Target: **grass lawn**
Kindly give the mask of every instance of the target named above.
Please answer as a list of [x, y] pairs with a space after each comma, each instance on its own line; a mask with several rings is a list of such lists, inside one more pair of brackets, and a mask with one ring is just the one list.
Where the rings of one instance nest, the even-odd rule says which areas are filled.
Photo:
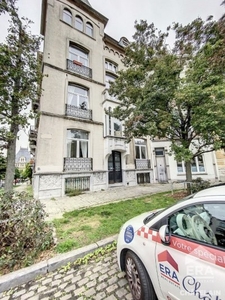
[[104, 205], [64, 213], [63, 218], [55, 219], [53, 223], [56, 229], [56, 234], [58, 241], [56, 248], [56, 252], [61, 253], [85, 246], [118, 233], [122, 224], [131, 218], [141, 213], [159, 208], [166, 207], [176, 202], [176, 200], [174, 196], [167, 192], [168, 193], [161, 193], [142, 197], [124, 201], [116, 202]]

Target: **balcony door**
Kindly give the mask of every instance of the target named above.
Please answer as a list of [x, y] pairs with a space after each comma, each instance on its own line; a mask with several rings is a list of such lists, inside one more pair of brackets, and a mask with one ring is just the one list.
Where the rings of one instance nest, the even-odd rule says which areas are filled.
[[108, 168], [109, 180], [109, 184], [113, 184], [122, 182], [122, 176], [121, 159], [121, 153], [117, 151], [112, 151], [112, 154], [109, 156], [108, 161]]

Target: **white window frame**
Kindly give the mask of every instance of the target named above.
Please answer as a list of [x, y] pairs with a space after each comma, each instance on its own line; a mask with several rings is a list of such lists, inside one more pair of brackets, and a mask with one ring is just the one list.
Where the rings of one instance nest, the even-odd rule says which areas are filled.
[[83, 32], [84, 28], [84, 23], [82, 18], [78, 15], [76, 15], [75, 18], [75, 28], [78, 30]]
[[118, 65], [117, 64], [107, 60], [105, 60], [105, 69], [114, 73], [116, 73], [118, 70]]
[[[199, 155], [194, 158], [194, 164], [192, 163], [191, 167], [191, 171], [193, 174], [200, 173], [205, 173], [205, 166], [204, 157], [203, 155]], [[180, 162], [177, 162], [177, 172], [180, 173], [185, 173], [185, 165], [184, 161]], [[199, 157], [201, 157], [201, 160], [199, 160]]]
[[68, 24], [71, 25], [72, 25], [72, 13], [68, 10], [70, 9], [65, 8], [63, 11], [63, 21]]
[[[88, 158], [89, 142], [89, 136], [88, 132], [80, 130], [72, 129], [68, 129], [67, 132], [67, 157], [76, 158]], [[74, 149], [71, 148], [72, 144], [76, 144], [75, 145]]]
[[[81, 109], [88, 109], [89, 105], [88, 89], [82, 86], [77, 85], [72, 83], [69, 83], [68, 87], [67, 98], [67, 104], [70, 105], [77, 107]], [[82, 104], [85, 103], [85, 105]]]
[[70, 60], [79, 62], [80, 64], [85, 66], [88, 67], [89, 65], [89, 58], [88, 52], [81, 48], [75, 45], [70, 45], [69, 48], [69, 58]]
[[105, 123], [106, 121], [106, 135], [112, 136], [119, 137], [123, 136], [123, 130], [122, 132], [123, 127], [122, 126], [122, 122], [119, 120], [113, 117], [111, 117], [110, 112], [112, 112], [112, 108], [110, 107], [108, 108], [109, 114], [106, 114]]
[[[136, 159], [147, 159], [147, 148], [145, 140], [141, 139], [135, 139], [135, 155]], [[138, 152], [139, 152], [139, 157], [137, 157]], [[142, 151], [142, 150], [144, 150], [144, 156]], [[138, 151], [137, 150], [138, 148]]]
[[113, 74], [106, 73], [105, 76], [105, 84], [107, 89], [109, 89], [110, 88], [110, 84], [116, 80], [116, 76], [111, 75]]
[[87, 35], [91, 36], [92, 38], [93, 36], [93, 31], [94, 33], [93, 26], [90, 22], [87, 22], [86, 25], [85, 31]]

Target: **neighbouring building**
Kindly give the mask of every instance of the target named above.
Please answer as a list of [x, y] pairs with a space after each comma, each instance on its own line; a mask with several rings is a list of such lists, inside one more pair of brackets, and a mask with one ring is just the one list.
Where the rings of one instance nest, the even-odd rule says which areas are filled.
[[20, 170], [24, 170], [25, 168], [27, 163], [30, 163], [31, 157], [30, 151], [26, 148], [20, 147], [19, 151], [16, 153], [15, 166]]
[[[42, 0], [41, 33], [44, 37], [43, 66], [44, 79], [42, 83], [43, 93], [39, 103], [33, 103], [33, 109], [39, 112], [40, 116], [37, 122], [30, 132], [31, 152], [35, 158], [33, 185], [35, 198], [61, 197], [72, 189], [96, 191], [119, 185], [126, 186], [144, 183], [167, 182], [171, 180], [185, 179], [184, 165], [175, 161], [173, 157], [168, 154], [169, 142], [152, 140], [148, 136], [141, 139], [135, 139], [128, 144], [123, 134], [123, 124], [105, 112], [112, 111], [118, 104], [118, 100], [108, 94], [109, 83], [115, 80], [118, 71], [123, 68], [124, 46], [128, 45], [128, 41], [124, 36], [118, 41], [104, 32], [108, 19], [92, 7], [90, 2], [86, 0]], [[213, 180], [218, 179], [218, 171], [215, 157], [215, 153], [208, 153], [193, 161], [193, 176]]]

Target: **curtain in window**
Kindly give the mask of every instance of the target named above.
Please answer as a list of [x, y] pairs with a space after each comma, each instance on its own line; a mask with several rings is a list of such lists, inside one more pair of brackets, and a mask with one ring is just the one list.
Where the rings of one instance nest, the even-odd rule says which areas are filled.
[[88, 157], [88, 143], [86, 141], [82, 141], [80, 142], [81, 152], [81, 157], [86, 158]]

